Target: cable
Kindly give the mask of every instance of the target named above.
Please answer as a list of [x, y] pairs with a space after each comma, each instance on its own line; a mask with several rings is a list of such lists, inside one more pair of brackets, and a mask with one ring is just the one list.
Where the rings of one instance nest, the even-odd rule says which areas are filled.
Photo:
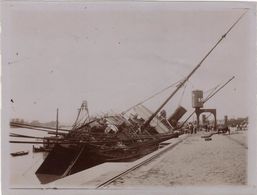
[[181, 80], [178, 81], [170, 85], [156, 93], [140, 102], [130, 107], [126, 110], [121, 113], [123, 115], [125, 114], [132, 109], [137, 106], [142, 104], [158, 95], [162, 93], [168, 89], [175, 86], [177, 84], [181, 82]]
[[187, 87], [187, 83], [189, 82], [186, 82], [184, 86], [184, 88], [182, 92], [181, 97], [180, 97], [178, 105], [181, 105], [181, 103], [183, 99], [186, 87]]

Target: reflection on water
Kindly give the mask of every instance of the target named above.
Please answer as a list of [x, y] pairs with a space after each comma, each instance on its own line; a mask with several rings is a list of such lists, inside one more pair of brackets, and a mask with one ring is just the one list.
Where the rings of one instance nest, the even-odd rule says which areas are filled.
[[[14, 157], [10, 155], [9, 154], [10, 162], [10, 187], [35, 187], [40, 184], [40, 183], [35, 174], [35, 172], [43, 161], [47, 154], [39, 152], [40, 153], [33, 153], [32, 148], [32, 144], [10, 144], [10, 153], [14, 152], [23, 151], [29, 151], [28, 155]], [[37, 131], [29, 129], [19, 128], [10, 128], [10, 132], [19, 134], [36, 136], [39, 137], [50, 136], [45, 132]], [[10, 137], [9, 140], [30, 141], [40, 141], [40, 140], [21, 138]], [[36, 146], [41, 146], [41, 144], [36, 144], [38, 145], [33, 144]]]

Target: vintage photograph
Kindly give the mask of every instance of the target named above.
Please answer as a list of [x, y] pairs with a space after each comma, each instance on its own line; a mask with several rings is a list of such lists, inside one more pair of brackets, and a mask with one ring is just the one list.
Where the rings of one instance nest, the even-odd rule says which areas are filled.
[[2, 50], [3, 106], [2, 127], [3, 183], [7, 190], [65, 189], [84, 189], [97, 190], [157, 188], [196, 187], [236, 186], [246, 187], [252, 184], [251, 178], [256, 174], [250, 166], [252, 161], [250, 157], [252, 124], [256, 124], [256, 92], [255, 87], [256, 61], [256, 5], [252, 2], [111, 2], [70, 2], [4, 1], [3, 6]]

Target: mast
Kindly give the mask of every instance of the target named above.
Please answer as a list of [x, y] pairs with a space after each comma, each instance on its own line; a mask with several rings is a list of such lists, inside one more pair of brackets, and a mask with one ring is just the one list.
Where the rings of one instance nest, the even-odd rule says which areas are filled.
[[58, 125], [59, 127], [58, 120], [58, 109], [57, 107], [56, 120], [56, 138], [58, 135]]
[[144, 129], [149, 126], [150, 123], [153, 119], [159, 112], [169, 101], [177, 92], [189, 79], [202, 64], [206, 59], [219, 44], [227, 35], [233, 28], [241, 19], [246, 13], [248, 11], [245, 11], [227, 31], [224, 35], [222, 35], [220, 39], [217, 42], [211, 49], [203, 58], [198, 64], [188, 75], [177, 87], [171, 94], [158, 109], [154, 112], [142, 126], [141, 128]]

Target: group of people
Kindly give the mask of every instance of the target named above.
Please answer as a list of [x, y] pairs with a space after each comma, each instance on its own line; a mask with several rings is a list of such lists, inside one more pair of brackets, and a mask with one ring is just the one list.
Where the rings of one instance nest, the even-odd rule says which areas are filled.
[[189, 122], [186, 126], [184, 130], [185, 133], [191, 133], [191, 134], [195, 133], [200, 130], [204, 130], [204, 131], [208, 132], [214, 129], [215, 128], [211, 125], [206, 124], [201, 126], [198, 130], [197, 125], [196, 123]]
[[196, 133], [196, 127], [197, 129], [196, 124], [194, 124], [190, 122], [189, 122], [186, 127], [185, 129], [185, 133], [192, 133], [190, 134]]

